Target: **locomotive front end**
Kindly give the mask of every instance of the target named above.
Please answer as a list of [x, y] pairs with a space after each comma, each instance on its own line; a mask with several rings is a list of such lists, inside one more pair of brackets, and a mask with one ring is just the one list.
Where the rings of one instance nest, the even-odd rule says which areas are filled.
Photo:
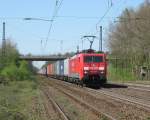
[[105, 54], [87, 54], [83, 56], [83, 60], [84, 62], [83, 67], [84, 65], [83, 70], [83, 80], [85, 84], [89, 84], [100, 85], [106, 83], [107, 77], [106, 78], [107, 74], [106, 76], [107, 68], [106, 58]]

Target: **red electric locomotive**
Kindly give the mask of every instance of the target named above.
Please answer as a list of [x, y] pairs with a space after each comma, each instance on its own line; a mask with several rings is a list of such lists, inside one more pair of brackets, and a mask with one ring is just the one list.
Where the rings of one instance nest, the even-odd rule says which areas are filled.
[[107, 67], [106, 54], [102, 53], [96, 53], [92, 50], [89, 50], [85, 52], [82, 52], [70, 58], [69, 63], [69, 77], [74, 78], [75, 82], [77, 82], [83, 85], [83, 84], [90, 85], [100, 85], [106, 83], [107, 79]]

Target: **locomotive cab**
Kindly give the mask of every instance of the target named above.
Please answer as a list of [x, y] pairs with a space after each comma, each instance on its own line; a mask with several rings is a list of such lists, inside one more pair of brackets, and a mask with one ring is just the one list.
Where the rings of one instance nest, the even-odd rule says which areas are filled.
[[92, 53], [90, 54], [83, 54], [83, 83], [88, 84], [100, 85], [101, 84], [106, 83], [106, 78], [107, 80], [106, 75], [107, 67], [106, 62], [106, 58], [105, 54], [102, 54]]
[[69, 63], [69, 76], [72, 80], [73, 81], [77, 81], [75, 82], [87, 85], [89, 84], [90, 85], [98, 86], [104, 83], [106, 83], [107, 78], [106, 77], [107, 71], [106, 54], [104, 53], [96, 53], [95, 51], [89, 50], [87, 51], [86, 51], [79, 53], [76, 55], [70, 58]]

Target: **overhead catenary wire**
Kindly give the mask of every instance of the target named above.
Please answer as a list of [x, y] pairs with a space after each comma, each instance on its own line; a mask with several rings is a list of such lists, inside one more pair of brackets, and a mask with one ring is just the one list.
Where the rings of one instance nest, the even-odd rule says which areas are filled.
[[[111, 9], [113, 5], [112, 0], [111, 1], [111, 4], [109, 4], [109, 2], [110, 0], [108, 0], [108, 7], [103, 16], [101, 16], [99, 20], [98, 20], [94, 26], [94, 31], [95, 29], [95, 25], [96, 27], [97, 32], [91, 35], [96, 35], [98, 31], [97, 28], [98, 24], [104, 19], [105, 19], [106, 16]], [[90, 31], [86, 34], [91, 34], [91, 29]], [[112, 16], [112, 18], [113, 18], [113, 17]], [[92, 31], [93, 31], [93, 30], [92, 29]]]
[[59, 10], [61, 7], [64, 0], [61, 0], [59, 3], [59, 0], [56, 0], [56, 2], [53, 15], [52, 16], [50, 25], [46, 39], [45, 45], [45, 49], [46, 48], [49, 37], [53, 26], [53, 23], [57, 15]]
[[[73, 16], [69, 15], [67, 16], [55, 16], [58, 18], [65, 18], [78, 19], [98, 19], [100, 17], [96, 16]], [[117, 17], [106, 17], [103, 19], [115, 19]]]
[[[17, 17], [0, 17], [0, 20], [12, 20], [10, 21], [15, 20], [19, 20], [23, 21], [21, 20], [31, 19], [37, 21], [41, 21], [39, 20], [50, 22], [52, 22], [52, 20], [46, 17], [37, 17], [31, 18]], [[62, 19], [60, 18], [67, 19], [88, 19], [86, 20], [91, 19], [99, 19], [99, 17], [97, 16], [80, 16], [66, 15], [68, 16], [64, 15], [60, 15], [62, 16], [55, 16], [55, 18], [58, 18]], [[106, 17], [103, 19], [115, 19], [119, 17], [114, 17], [110, 16], [112, 17]]]
[[112, 5], [108, 6], [108, 8], [104, 14], [96, 24], [96, 26], [103, 20], [108, 13], [112, 7], [113, 5], [112, 1], [111, 0], [111, 4]]
[[[114, 5], [112, 1], [113, 0], [108, 0], [108, 7], [104, 14], [103, 15], [98, 21], [95, 26], [96, 26], [96, 32], [96, 33], [92, 34], [95, 36], [97, 33], [98, 31], [99, 32], [97, 29], [97, 28], [100, 22], [104, 19], [105, 19], [106, 16]], [[89, 33], [90, 33], [90, 32], [89, 31]], [[83, 43], [82, 42], [82, 44], [83, 44]]]
[[113, 4], [112, 0], [108, 0], [108, 6], [112, 6]]
[[[60, 2], [59, 2], [60, 0], [58, 0], [56, 1], [56, 6], [59, 6]], [[83, 18], [84, 19], [84, 17], [80, 17], [80, 16], [78, 17], [78, 16], [73, 16], [75, 18], [76, 17], [78, 19], [79, 18], [80, 19], [81, 18], [82, 19]], [[49, 37], [48, 38], [46, 38], [47, 41], [50, 41]], [[91, 18], [90, 17], [89, 18], [88, 17], [87, 18], [85, 17], [85, 19], [91, 19], [92, 17]], [[104, 17], [103, 20], [106, 19], [107, 16]], [[55, 15], [55, 19], [56, 17], [59, 17], [59, 16]], [[43, 40], [42, 44], [45, 44]], [[18, 19], [17, 17], [13, 19]], [[63, 17], [63, 16], [60, 16], [60, 17]], [[67, 17], [67, 16], [64, 16], [64, 17]], [[68, 17], [71, 17], [71, 16], [68, 16]], [[8, 19], [11, 19], [11, 18], [8, 18]], [[43, 45], [43, 47], [45, 46]], [[20, 18], [19, 19], [20, 19]], [[94, 18], [95, 19], [95, 18]], [[51, 29], [52, 29], [52, 28]], [[51, 30], [50, 30], [51, 31]], [[50, 33], [49, 34], [50, 34]], [[46, 43], [47, 44], [47, 43]]]
[[[105, 18], [106, 20], [106, 16], [111, 10], [114, 6], [115, 5], [112, 0], [108, 0], [108, 7], [104, 13], [102, 17], [100, 17], [100, 18], [96, 23], [94, 26], [96, 28], [96, 32], [92, 34], [95, 35], [97, 34], [98, 31], [99, 33], [98, 26]], [[91, 33], [91, 29], [90, 32], [88, 33]], [[121, 2], [122, 0], [119, 1]], [[114, 19], [116, 18], [115, 16]]]
[[[56, 17], [67, 17], [67, 16], [57, 16], [57, 14], [58, 12], [54, 11], [55, 14], [52, 16], [52, 19], [51, 19], [52, 21], [51, 21], [51, 25], [49, 29], [49, 31], [47, 37], [46, 37], [46, 43], [44, 44], [44, 42], [41, 43], [44, 44], [43, 46], [45, 45], [46, 46], [48, 41], [50, 40], [49, 37], [53, 26], [53, 22], [54, 22]], [[57, 11], [59, 10], [60, 7], [60, 8], [63, 0], [61, 0], [61, 1], [60, 0], [56, 0], [56, 4], [55, 5], [57, 9]], [[77, 19], [79, 18], [80, 19], [81, 18], [82, 19], [83, 18], [84, 19], [85, 18], [85, 19], [92, 19], [92, 17], [81, 17], [80, 16], [78, 17], [78, 16], [68, 16], [68, 17], [73, 17]], [[106, 16], [108, 13], [107, 12], [111, 11], [108, 9], [108, 11], [106, 11], [106, 13], [104, 14], [104, 16], [101, 17], [102, 20], [106, 19], [107, 17]], [[111, 4], [109, 4], [110, 6], [109, 7], [111, 7], [112, 6], [112, 3]], [[93, 17], [93, 19], [97, 19]], [[112, 0], [111, 1], [112, 2]], [[105, 14], [107, 14], [105, 15]], [[59, 1], [60, 1], [60, 2]], [[59, 6], [60, 6], [60, 7]], [[111, 8], [110, 8], [111, 9]], [[111, 17], [110, 18], [111, 18]], [[113, 18], [113, 17], [112, 17]], [[53, 20], [52, 20], [53, 19]], [[101, 21], [100, 21], [101, 22]], [[99, 23], [98, 24], [99, 24]], [[46, 45], [45, 45], [46, 44]], [[45, 48], [45, 47], [44, 48]]]
[[[114, 4], [112, 0], [108, 0], [108, 7], [101, 18], [97, 21], [95, 25], [96, 30], [97, 31], [92, 33], [94, 34], [91, 34], [91, 30], [88, 34], [89, 35], [90, 34], [91, 35], [97, 36], [95, 35], [99, 32], [99, 28], [98, 30], [99, 26], [98, 25], [105, 19], [107, 15], [114, 6]], [[121, 2], [123, 0], [118, 1]], [[102, 25], [101, 24], [101, 26], [102, 26]], [[83, 44], [83, 43], [82, 42], [82, 44]]]
[[[98, 21], [96, 24], [96, 27], [98, 27], [98, 26], [103, 20], [109, 18], [107, 19], [111, 18], [110, 19], [112, 18], [115, 19], [118, 17], [107, 17], [107, 15], [110, 11], [114, 5], [113, 1], [111, 0], [109, 0], [109, 2], [108, 6], [109, 4], [108, 8], [104, 14]], [[97, 19], [97, 17], [87, 17], [73, 16], [55, 16], [58, 18], [62, 18], [60, 17], [65, 18], [69, 18], [82, 19]], [[123, 1], [121, 0], [119, 1], [117, 2], [119, 2]], [[99, 32], [98, 30], [96, 33]], [[125, 1], [127, 0], [123, 0]], [[116, 10], [116, 12], [117, 12], [117, 11]], [[95, 34], [94, 33], [94, 35], [95, 35]]]
[[[113, 0], [108, 0], [108, 6], [111, 6], [109, 7], [108, 8], [104, 14], [102, 18], [101, 16], [101, 19], [97, 22], [96, 27], [96, 29], [98, 25], [101, 21], [102, 23], [102, 20], [106, 18], [105, 16], [108, 14], [112, 7], [114, 7], [114, 5], [112, 1]], [[120, 0], [120, 3], [122, 1], [124, 3], [128, 0]], [[142, 18], [132, 18], [138, 20], [144, 19]], [[120, 6], [119, 6], [116, 12], [119, 11]], [[118, 19], [120, 17], [113, 17], [116, 19], [117, 18]], [[122, 18], [125, 19], [127, 18]]]

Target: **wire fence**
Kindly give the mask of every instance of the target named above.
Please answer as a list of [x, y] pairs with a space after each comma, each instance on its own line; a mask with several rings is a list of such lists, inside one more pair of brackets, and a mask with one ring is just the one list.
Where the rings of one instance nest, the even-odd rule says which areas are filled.
[[123, 81], [121, 82], [130, 81], [150, 81], [150, 59], [149, 59], [145, 61], [144, 60], [145, 65], [138, 63], [136, 59], [134, 58], [130, 59], [126, 59], [114, 57], [114, 58], [109, 59], [108, 64], [108, 78], [109, 80], [118, 81]]

